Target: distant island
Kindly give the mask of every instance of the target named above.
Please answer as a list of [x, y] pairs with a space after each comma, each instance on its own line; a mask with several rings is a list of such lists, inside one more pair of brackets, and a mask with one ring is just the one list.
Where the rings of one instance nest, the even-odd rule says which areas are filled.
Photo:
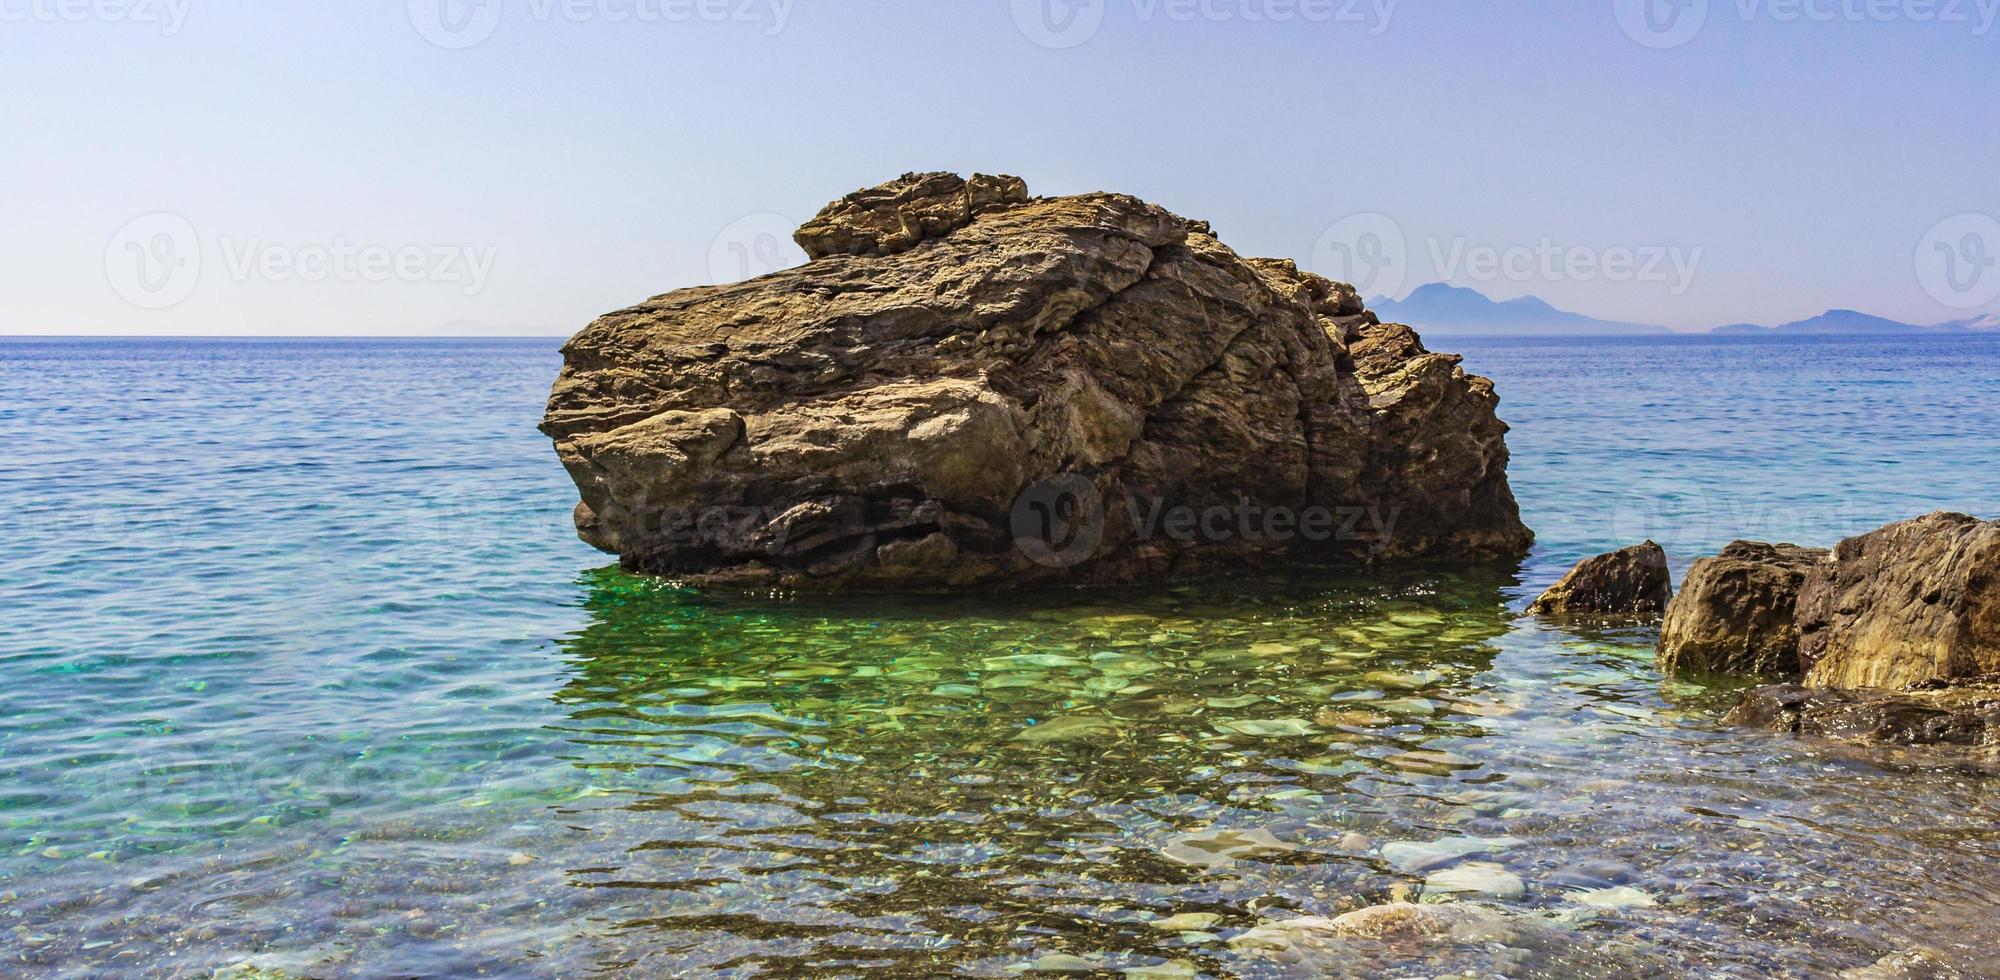
[[1722, 335], [1782, 334], [1787, 335], [1860, 335], [2000, 331], [2000, 314], [1993, 314], [1929, 325], [1910, 324], [1852, 310], [1835, 309], [1811, 318], [1774, 326], [1739, 323], [1714, 328], [1711, 333]]
[[1419, 327], [1427, 336], [1565, 336], [1670, 335], [1676, 332], [1664, 326], [1602, 320], [1582, 314], [1561, 310], [1532, 295], [1499, 302], [1476, 290], [1437, 282], [1418, 287], [1401, 301], [1378, 296], [1367, 304], [1384, 322], [1403, 322]]
[[[1418, 287], [1400, 301], [1378, 296], [1367, 304], [1383, 321], [1419, 325], [1429, 336], [1661, 336], [1683, 333], [1661, 325], [1605, 320], [1557, 308], [1533, 295], [1503, 301], [1495, 300], [1476, 290], [1442, 283], [1431, 283]], [[1773, 326], [1739, 323], [1714, 328], [1706, 332], [1717, 335], [1765, 335], [1815, 336], [2000, 332], [2000, 312], [1929, 325], [1905, 323], [1852, 310], [1835, 309], [1811, 318]]]

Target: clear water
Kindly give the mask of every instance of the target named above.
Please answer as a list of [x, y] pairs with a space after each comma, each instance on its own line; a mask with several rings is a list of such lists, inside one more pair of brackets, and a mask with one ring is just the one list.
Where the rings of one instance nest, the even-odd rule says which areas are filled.
[[[1940, 506], [2000, 515], [2000, 340], [1467, 341], [1468, 366], [1497, 378], [1513, 433], [1515, 484], [1542, 545], [1520, 570], [1411, 569], [1370, 579], [1324, 574], [1118, 592], [1059, 592], [976, 600], [781, 600], [696, 594], [620, 573], [570, 533], [571, 487], [533, 426], [558, 363], [554, 342], [0, 341], [0, 973], [198, 976], [241, 965], [299, 975], [889, 974], [1010, 976], [1057, 970], [1143, 975], [1398, 974], [1820, 976], [1920, 947], [1971, 975], [1999, 974], [2000, 777], [1720, 727], [1730, 691], [1662, 680], [1645, 630], [1558, 629], [1511, 613], [1577, 557], [1651, 535], [1684, 564], [1740, 534], [1818, 543]], [[1285, 965], [1229, 944], [1255, 923], [1424, 895], [1431, 873], [1463, 864], [1518, 876], [1525, 890], [1491, 904], [1548, 923], [1513, 947], [1357, 944], [1334, 958]], [[1624, 886], [1654, 906], [1584, 910], [1580, 890]]]

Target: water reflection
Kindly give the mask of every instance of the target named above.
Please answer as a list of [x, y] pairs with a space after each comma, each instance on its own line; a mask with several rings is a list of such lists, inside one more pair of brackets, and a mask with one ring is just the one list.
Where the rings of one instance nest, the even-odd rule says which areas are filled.
[[[1516, 619], [1513, 576], [1416, 570], [1386, 576], [1248, 580], [1152, 592], [1045, 593], [994, 600], [748, 600], [699, 595], [607, 569], [584, 581], [585, 625], [556, 646], [482, 669], [562, 669], [534, 716], [458, 700], [393, 743], [328, 739], [273, 748], [311, 767], [277, 820], [211, 786], [195, 797], [222, 832], [185, 840], [145, 823], [145, 854], [112, 840], [102, 860], [4, 855], [7, 961], [73, 973], [163, 962], [189, 976], [244, 962], [297, 975], [658, 973], [1011, 976], [1062, 970], [1136, 975], [1824, 975], [1919, 951], [1968, 975], [1989, 974], [2000, 781], [1948, 769], [1897, 768], [1718, 725], [1728, 690], [1665, 680], [1652, 670], [1650, 630]], [[1493, 910], [1496, 926], [1465, 942], [1301, 939], [1288, 948], [1244, 940], [1251, 929], [1399, 900], [1449, 899]], [[425, 774], [420, 785], [375, 779], [398, 770]]]
[[[1185, 588], [1162, 594], [1044, 594], [983, 603], [858, 600], [755, 604], [710, 600], [614, 575], [592, 592], [593, 624], [567, 645], [578, 670], [557, 698], [572, 709], [568, 734], [597, 766], [644, 774], [644, 789], [623, 805], [644, 817], [646, 841], [615, 866], [581, 870], [573, 879], [588, 888], [653, 890], [632, 946], [663, 968], [748, 963], [999, 971], [1049, 955], [1100, 956], [1098, 967], [1140, 966], [1184, 958], [1214, 969], [1214, 930], [1253, 925], [1260, 909], [1326, 910], [1330, 897], [1388, 890], [1394, 882], [1360, 838], [1379, 830], [1386, 807], [1373, 801], [1430, 781], [1483, 783], [1480, 763], [1447, 747], [1488, 734], [1479, 722], [1517, 709], [1509, 694], [1482, 682], [1510, 625], [1501, 577], [1453, 579], [1414, 571], [1396, 577]], [[1178, 914], [1203, 929], [1162, 930], [1153, 921]]]

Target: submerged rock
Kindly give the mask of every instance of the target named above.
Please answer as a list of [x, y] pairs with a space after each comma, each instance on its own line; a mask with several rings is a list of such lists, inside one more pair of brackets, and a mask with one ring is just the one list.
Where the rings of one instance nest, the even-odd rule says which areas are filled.
[[1979, 748], [2000, 746], [2000, 685], [1974, 685], [1930, 691], [1844, 690], [1811, 689], [1793, 683], [1753, 688], [1725, 720], [1729, 723], [1766, 730], [1873, 743], [1904, 745], [1953, 745]]
[[1473, 903], [1417, 904], [1399, 902], [1365, 908], [1333, 918], [1310, 916], [1264, 923], [1229, 940], [1234, 952], [1287, 966], [1290, 974], [1351, 977], [1405, 976], [1444, 973], [1469, 976], [1582, 975], [1580, 969], [1593, 969], [1593, 975], [1632, 975], [1623, 963], [1607, 966], [1603, 952], [1578, 942], [1574, 933], [1538, 916], [1513, 914]]
[[1579, 564], [1529, 606], [1527, 611], [1532, 615], [1601, 614], [1632, 615], [1659, 615], [1665, 611], [1672, 596], [1671, 578], [1666, 553], [1657, 543], [1650, 541], [1592, 558]]
[[1449, 901], [1457, 896], [1466, 895], [1504, 899], [1520, 898], [1526, 890], [1523, 880], [1500, 865], [1486, 862], [1470, 862], [1430, 874], [1424, 882], [1424, 898], [1426, 902]]
[[832, 203], [796, 234], [812, 262], [746, 282], [681, 290], [602, 317], [569, 341], [543, 426], [580, 491], [579, 535], [637, 569], [705, 581], [796, 586], [959, 588], [1049, 581], [1130, 582], [1288, 558], [1315, 561], [1516, 557], [1531, 543], [1506, 480], [1507, 449], [1491, 382], [1464, 373], [1456, 356], [1429, 352], [1409, 327], [1377, 323], [1352, 288], [1300, 271], [1289, 261], [1240, 258], [1203, 225], [1123, 194], [1031, 198], [1018, 178], [917, 173]]
[[1842, 541], [1833, 552], [1832, 561], [1815, 569], [1801, 596], [1798, 613], [1799, 653], [1808, 687], [1912, 689], [1977, 680], [2000, 673], [2000, 523], [1954, 513], [1934, 513]]
[[1828, 559], [1829, 551], [1793, 545], [1738, 541], [1727, 546], [1719, 556], [1698, 560], [1666, 610], [1658, 646], [1661, 670], [1741, 675], [1795, 675], [1799, 672], [1796, 616], [1800, 594], [1809, 573]]

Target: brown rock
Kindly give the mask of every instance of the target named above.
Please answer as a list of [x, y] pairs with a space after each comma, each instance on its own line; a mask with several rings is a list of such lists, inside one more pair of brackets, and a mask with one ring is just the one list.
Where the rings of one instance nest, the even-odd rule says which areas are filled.
[[1672, 596], [1671, 577], [1665, 552], [1657, 543], [1649, 540], [1641, 544], [1589, 559], [1581, 563], [1531, 604], [1527, 611], [1533, 615], [1594, 614], [1658, 615], [1664, 612]]
[[1737, 541], [1726, 547], [1720, 556], [1698, 560], [1666, 610], [1659, 645], [1659, 662], [1663, 671], [1758, 675], [1798, 675], [1798, 630], [1794, 622], [1800, 594], [1809, 572], [1827, 560], [1829, 551], [1791, 545]]
[[[1455, 356], [1428, 352], [1408, 327], [1375, 323], [1352, 288], [1300, 271], [1289, 261], [1240, 258], [1199, 225], [1122, 194], [1031, 199], [1017, 178], [920, 174], [848, 196], [798, 230], [811, 263], [739, 284], [679, 290], [603, 317], [570, 340], [543, 425], [580, 490], [579, 533], [636, 569], [739, 584], [940, 588], [1152, 579], [1273, 560], [1370, 561], [1421, 556], [1516, 557], [1531, 543], [1506, 480], [1507, 449], [1491, 383], [1464, 373]], [[1191, 532], [1172, 518], [1181, 511], [1200, 517]]]
[[1832, 562], [1815, 569], [1801, 596], [1798, 613], [1800, 653], [1808, 687], [1916, 689], [2000, 674], [2000, 522], [1982, 521], [1964, 514], [1935, 513], [1843, 541], [1834, 551]]
[[1972, 747], [2000, 746], [2000, 685], [1976, 685], [1924, 692], [1816, 690], [1793, 683], [1752, 689], [1726, 719], [1728, 723], [1771, 731], [1795, 733], [1853, 741], [1901, 745], [1954, 745]]
[[904, 251], [927, 239], [942, 237], [970, 223], [974, 216], [989, 208], [1026, 202], [1026, 182], [1014, 176], [975, 175], [969, 181], [948, 173], [909, 174], [880, 186], [852, 194], [829, 205], [794, 233], [797, 242], [813, 260], [833, 255], [886, 255]]

